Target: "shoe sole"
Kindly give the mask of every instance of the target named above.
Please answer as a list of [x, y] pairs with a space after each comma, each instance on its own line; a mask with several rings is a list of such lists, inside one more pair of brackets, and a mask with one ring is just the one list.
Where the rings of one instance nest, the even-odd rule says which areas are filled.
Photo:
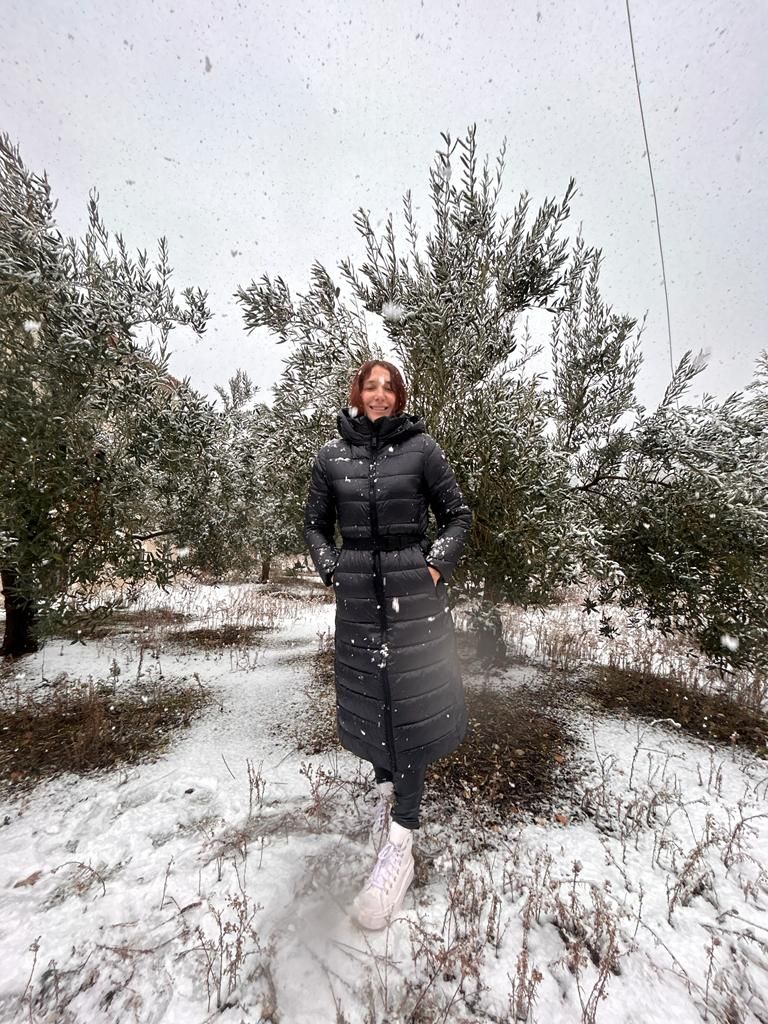
[[408, 870], [404, 876], [392, 907], [387, 913], [366, 915], [358, 913], [356, 908], [352, 907], [352, 916], [359, 926], [367, 930], [381, 930], [389, 924], [392, 918], [401, 908], [406, 894], [414, 878], [414, 865], [412, 860]]

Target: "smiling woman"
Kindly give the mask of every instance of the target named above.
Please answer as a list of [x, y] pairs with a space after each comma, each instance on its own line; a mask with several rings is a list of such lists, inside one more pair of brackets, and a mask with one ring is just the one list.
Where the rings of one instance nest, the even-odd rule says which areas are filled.
[[395, 367], [387, 364], [368, 361], [361, 366], [354, 378], [350, 396], [350, 408], [358, 409], [372, 421], [382, 416], [403, 412], [406, 404], [406, 391], [401, 376]]
[[[348, 406], [336, 417], [341, 437], [323, 446], [315, 461], [305, 518], [305, 535], [315, 565], [326, 585], [334, 584], [336, 595], [335, 669], [338, 731], [342, 745], [373, 765], [380, 796], [371, 832], [377, 863], [353, 907], [353, 914], [362, 927], [381, 928], [401, 904], [413, 876], [412, 835], [418, 827], [426, 764], [455, 750], [464, 738], [467, 720], [446, 586], [461, 554], [473, 518], [441, 449], [427, 433], [423, 418], [405, 413], [407, 394], [399, 369], [387, 362], [366, 362], [354, 376]], [[432, 544], [426, 534], [430, 507], [437, 519], [438, 535]], [[339, 550], [334, 542], [337, 519], [344, 544]]]

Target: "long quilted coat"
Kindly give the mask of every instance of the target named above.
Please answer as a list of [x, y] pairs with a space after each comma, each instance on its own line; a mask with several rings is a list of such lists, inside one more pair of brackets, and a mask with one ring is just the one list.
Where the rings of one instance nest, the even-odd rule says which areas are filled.
[[[336, 601], [335, 659], [338, 731], [343, 746], [374, 764], [395, 771], [406, 771], [418, 761], [431, 761], [453, 751], [464, 738], [467, 721], [446, 585], [462, 552], [472, 517], [442, 450], [426, 432], [423, 419], [404, 414], [372, 420], [343, 409], [337, 419], [341, 437], [326, 444], [315, 458], [305, 516], [305, 537], [315, 565], [325, 585], [335, 585]], [[428, 506], [434, 511], [439, 532], [433, 543], [427, 538]], [[429, 565], [440, 571], [441, 580], [434, 585]], [[337, 518], [343, 546], [335, 544]]]

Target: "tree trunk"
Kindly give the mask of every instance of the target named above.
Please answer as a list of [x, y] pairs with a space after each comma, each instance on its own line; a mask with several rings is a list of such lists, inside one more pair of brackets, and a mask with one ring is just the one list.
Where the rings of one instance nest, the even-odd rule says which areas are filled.
[[483, 600], [476, 621], [476, 630], [477, 640], [476, 653], [479, 660], [485, 665], [502, 665], [507, 655], [506, 644], [503, 638], [501, 617], [499, 611], [500, 596], [494, 586], [485, 581]]
[[261, 574], [261, 583], [268, 583], [269, 581], [271, 565], [271, 556], [265, 556], [262, 561]]
[[19, 574], [15, 568], [3, 568], [0, 572], [5, 608], [5, 631], [3, 643], [0, 649], [0, 656], [16, 656], [36, 652], [39, 648], [37, 629], [37, 617], [34, 606], [24, 595], [19, 586]]

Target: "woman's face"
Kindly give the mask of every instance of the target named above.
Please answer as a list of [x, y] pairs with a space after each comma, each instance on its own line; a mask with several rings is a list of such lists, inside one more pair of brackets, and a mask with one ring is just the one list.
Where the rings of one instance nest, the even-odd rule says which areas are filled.
[[371, 370], [361, 390], [363, 412], [369, 419], [373, 420], [393, 414], [396, 401], [390, 377], [390, 371], [382, 366], [376, 365]]

